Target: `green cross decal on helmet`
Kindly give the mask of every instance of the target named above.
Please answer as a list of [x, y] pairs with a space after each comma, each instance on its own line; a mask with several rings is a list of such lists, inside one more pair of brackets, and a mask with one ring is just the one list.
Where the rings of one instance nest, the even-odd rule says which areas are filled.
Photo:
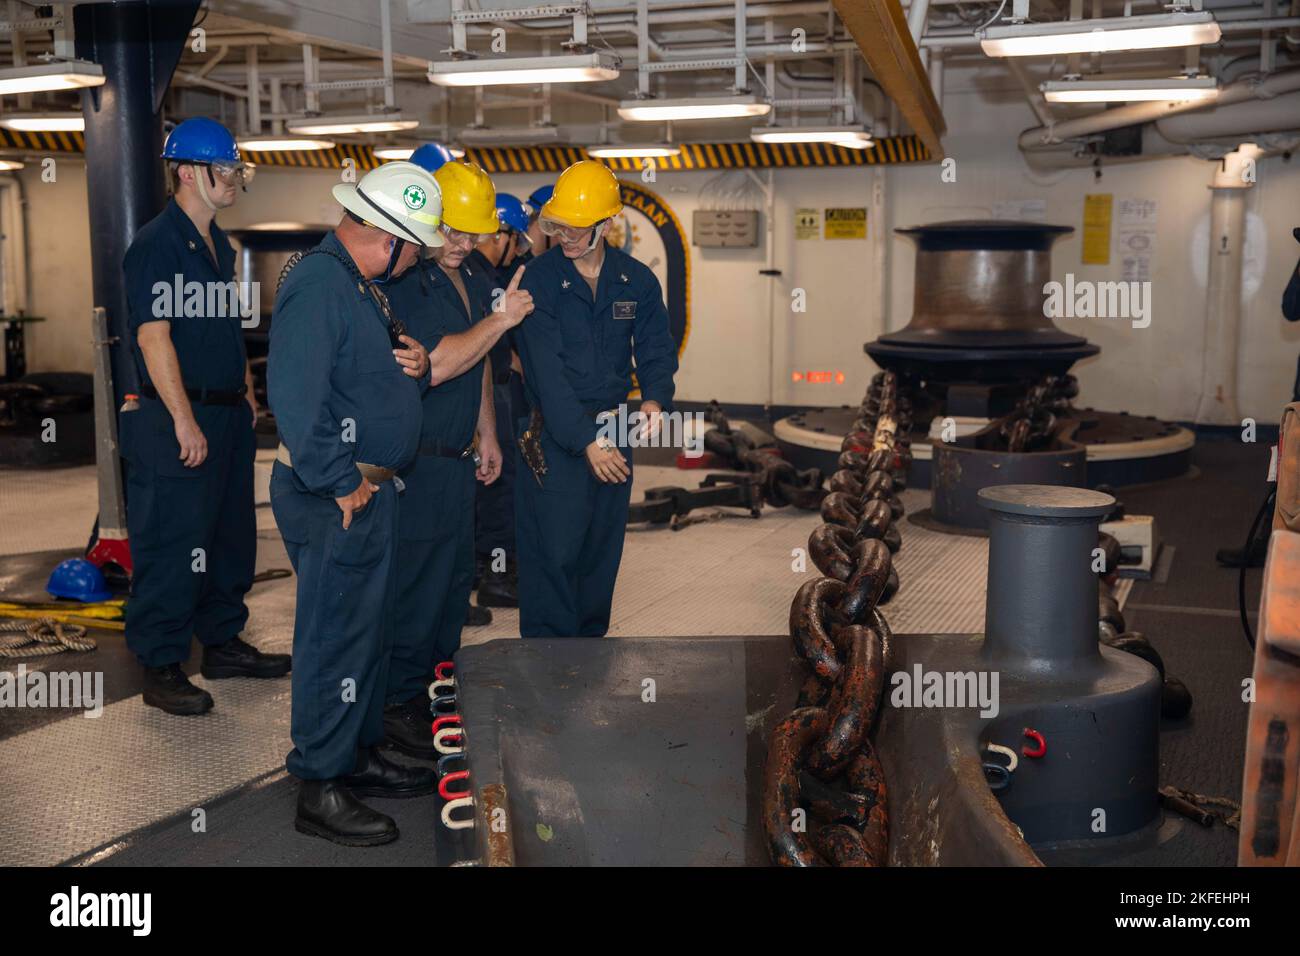
[[424, 206], [426, 201], [426, 195], [424, 190], [419, 185], [413, 184], [405, 189], [403, 196], [404, 201], [408, 207], [414, 210], [418, 210]]

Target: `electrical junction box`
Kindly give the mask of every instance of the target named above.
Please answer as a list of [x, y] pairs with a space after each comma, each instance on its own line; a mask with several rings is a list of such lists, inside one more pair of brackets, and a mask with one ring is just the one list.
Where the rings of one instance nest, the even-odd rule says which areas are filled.
[[752, 248], [759, 246], [758, 229], [758, 210], [694, 210], [692, 220], [693, 245], [703, 248], [738, 247]]

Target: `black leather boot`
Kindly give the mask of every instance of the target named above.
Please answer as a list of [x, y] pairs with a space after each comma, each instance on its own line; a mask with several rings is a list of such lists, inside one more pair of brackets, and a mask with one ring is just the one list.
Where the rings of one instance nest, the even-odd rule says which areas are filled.
[[236, 636], [226, 643], [218, 646], [204, 646], [201, 673], [206, 679], [219, 679], [239, 677], [276, 678], [288, 674], [291, 668], [291, 656], [286, 654], [266, 654], [259, 651]]
[[405, 703], [386, 706], [384, 712], [384, 727], [386, 742], [401, 752], [417, 757], [435, 760], [439, 755], [433, 744], [432, 719], [429, 702], [425, 697], [419, 697]]
[[212, 709], [214, 702], [209, 693], [193, 685], [178, 663], [159, 667], [146, 667], [144, 671], [143, 701], [146, 705], [156, 707], [167, 713], [175, 715], [200, 715]]
[[485, 626], [491, 624], [493, 619], [491, 611], [486, 608], [470, 604], [464, 626], [471, 627]]
[[406, 766], [387, 760], [376, 746], [359, 750], [357, 766], [353, 773], [343, 778], [343, 783], [357, 796], [404, 798], [422, 796], [433, 792], [437, 784], [435, 772], [431, 768]]
[[303, 781], [299, 794], [295, 827], [299, 832], [320, 837], [345, 846], [374, 846], [388, 843], [398, 839], [399, 831], [393, 819], [365, 805], [345, 787], [340, 779]]
[[485, 572], [477, 591], [477, 602], [480, 607], [518, 608], [519, 604], [517, 589], [517, 577], [509, 571], [503, 572], [495, 572], [489, 567]]

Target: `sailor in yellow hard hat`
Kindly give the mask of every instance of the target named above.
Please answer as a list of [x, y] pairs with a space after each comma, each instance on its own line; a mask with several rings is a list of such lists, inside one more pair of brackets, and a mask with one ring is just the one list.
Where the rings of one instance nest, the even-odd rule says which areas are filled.
[[499, 479], [502, 460], [492, 401], [489, 349], [531, 310], [531, 297], [518, 289], [518, 278], [496, 298], [465, 261], [482, 237], [496, 232], [498, 224], [493, 183], [480, 167], [455, 161], [442, 164], [435, 173], [442, 200], [441, 247], [417, 269], [425, 275], [409, 275], [390, 286], [393, 308], [430, 354], [431, 384], [423, 394], [419, 454], [399, 473], [406, 486], [400, 501], [400, 527], [398, 537], [396, 633], [387, 684], [384, 723], [387, 740], [406, 753], [435, 757], [427, 690], [436, 663], [451, 658], [459, 646], [468, 607], [474, 569], [474, 511], [476, 480], [487, 485]]
[[612, 220], [622, 209], [620, 186], [610, 169], [588, 159], [566, 168], [540, 212], [540, 226], [558, 245], [529, 262], [522, 287], [533, 294], [534, 311], [516, 332], [531, 416], [516, 486], [516, 536], [519, 572], [520, 627], [522, 637], [602, 636], [608, 631], [614, 587], [621, 558], [631, 487], [632, 466], [627, 427], [611, 427], [609, 413], [626, 417], [634, 365], [641, 394], [642, 427], [652, 431], [672, 401], [677, 358], [659, 282], [649, 268], [603, 240]]

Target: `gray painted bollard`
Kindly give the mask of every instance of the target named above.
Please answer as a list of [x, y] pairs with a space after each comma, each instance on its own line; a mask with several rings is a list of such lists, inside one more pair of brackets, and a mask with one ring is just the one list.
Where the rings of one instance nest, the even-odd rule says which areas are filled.
[[[1012, 747], [1023, 754], [1009, 786], [996, 792], [1003, 809], [1043, 859], [1053, 861], [1053, 851], [1070, 852], [1152, 839], [1160, 814], [1157, 794], [1160, 679], [1153, 666], [1133, 656], [1098, 645], [1098, 577], [1092, 566], [1101, 518], [1115, 505], [1112, 496], [1087, 489], [1038, 485], [1006, 485], [980, 489], [979, 501], [989, 512], [990, 545], [985, 638], [981, 651], [985, 666], [1000, 673], [1004, 710], [981, 734], [983, 741]], [[1044, 744], [1038, 757], [1020, 749], [1031, 733]]]
[[1081, 488], [1040, 485], [1001, 485], [979, 490], [979, 503], [989, 511], [990, 542], [984, 651], [989, 656], [1049, 670], [1099, 657], [1097, 632], [1098, 582], [1091, 564], [1101, 518], [1115, 506], [1115, 499], [1108, 494]]

